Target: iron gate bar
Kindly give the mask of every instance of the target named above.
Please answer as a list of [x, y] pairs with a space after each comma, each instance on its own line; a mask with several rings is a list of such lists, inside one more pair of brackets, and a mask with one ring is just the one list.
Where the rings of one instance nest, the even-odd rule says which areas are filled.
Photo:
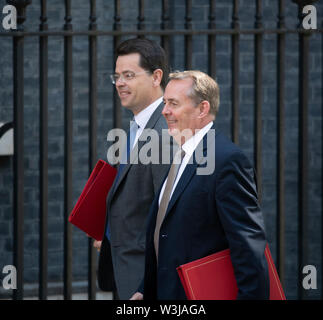
[[[185, 51], [185, 68], [188, 70], [192, 69], [192, 34], [186, 34], [185, 37], [185, 45], [184, 43]], [[186, 12], [185, 19], [185, 27], [188, 31], [192, 30], [192, 0], [186, 0], [185, 11]]]
[[[114, 36], [113, 41], [113, 49], [114, 57], [113, 61], [116, 61], [116, 49], [121, 42], [121, 36], [124, 34], [121, 30], [122, 26], [121, 21], [120, 0], [115, 0], [115, 8], [114, 23], [114, 27], [113, 25], [114, 32], [119, 33]], [[116, 91], [114, 88], [113, 93], [113, 127], [116, 128], [122, 128], [122, 111], [120, 99], [119, 99]], [[111, 69], [114, 70], [114, 64]]]
[[[89, 176], [94, 168], [97, 161], [97, 144], [96, 140], [97, 136], [97, 36], [89, 36]], [[89, 237], [88, 242], [88, 300], [95, 300], [96, 296], [96, 251], [93, 245], [93, 239]], [[91, 0], [90, 4], [91, 8], [89, 30], [97, 30], [96, 17], [96, 0]]]
[[[214, 79], [216, 79], [216, 36], [217, 35], [213, 34], [212, 35], [208, 35], [208, 48], [209, 52], [208, 57], [208, 67], [209, 75]], [[215, 12], [216, 8], [216, 1], [214, 0], [210, 0], [209, 6], [210, 8], [209, 13], [210, 11], [209, 18], [209, 29], [214, 30], [215, 30], [216, 26], [216, 20], [215, 22], [216, 16]]]
[[[161, 29], [163, 30], [167, 29], [166, 30], [170, 28], [170, 23], [169, 8], [169, 4], [168, 0], [163, 0], [162, 3], [162, 15], [161, 20], [162, 18]], [[170, 42], [169, 35], [163, 35], [161, 38], [161, 45], [165, 52], [167, 59], [168, 64], [169, 66], [171, 65], [170, 56]]]
[[[144, 0], [138, 0], [138, 9], [139, 13], [138, 18], [138, 30], [145, 30], [145, 25], [144, 6]], [[143, 35], [141, 35], [140, 38], [143, 38]]]
[[[65, 136], [64, 151], [64, 184], [65, 188], [64, 193], [64, 300], [72, 300], [72, 225], [68, 221], [69, 214], [72, 210], [72, 157], [73, 123], [72, 111], [73, 105], [72, 68], [73, 64], [72, 55], [72, 36], [70, 35], [64, 37], [64, 110], [64, 132]], [[65, 0], [65, 8], [66, 12], [64, 30], [72, 30], [71, 4], [71, 0]]]
[[[284, 288], [285, 270], [284, 264], [285, 260], [285, 189], [284, 185], [285, 179], [285, 146], [284, 139], [285, 117], [285, 101], [284, 103], [285, 95], [285, 47], [286, 39], [285, 34], [278, 34], [277, 39], [277, 115], [278, 119], [277, 132], [277, 214], [276, 218], [277, 230], [276, 232], [277, 270]], [[278, 23], [277, 28], [285, 28], [285, 15], [284, 17], [285, 0], [279, 0], [279, 5]]]
[[13, 98], [14, 100], [14, 240], [14, 265], [17, 271], [17, 290], [13, 290], [14, 299], [21, 300], [23, 297], [23, 260], [24, 232], [23, 228], [24, 220], [24, 160], [24, 148], [23, 144], [24, 134], [24, 118], [23, 114], [24, 106], [23, 94], [24, 90], [24, 73], [23, 69], [24, 51], [24, 37], [13, 37], [13, 68], [14, 90]]
[[197, 29], [187, 30], [183, 29], [169, 30], [132, 30], [118, 30], [104, 31], [100, 30], [94, 31], [77, 31], [55, 30], [38, 32], [40, 31], [24, 31], [0, 32], [0, 36], [5, 37], [40, 36], [38, 37], [47, 36], [115, 36], [113, 37], [121, 36], [136, 35], [138, 36], [143, 35], [147, 36], [149, 35], [153, 36], [178, 35], [212, 35], [255, 34], [253, 35], [262, 34], [299, 34], [310, 35], [316, 33], [323, 33], [323, 27], [314, 30], [298, 29], [265, 29], [261, 28], [257, 29], [241, 29], [237, 30], [231, 29], [217, 29], [213, 30], [205, 29]]
[[[114, 64], [116, 60], [116, 49], [119, 45], [121, 42], [121, 37], [122, 33], [121, 30], [122, 28], [121, 19], [120, 0], [115, 0], [114, 8], [114, 23], [113, 28], [115, 32], [119, 32], [120, 34], [113, 37], [113, 49], [112, 47], [114, 59], [113, 60], [112, 72], [114, 72]], [[117, 92], [114, 87], [113, 94], [113, 127], [116, 128], [122, 128], [122, 113], [121, 102], [118, 96]], [[116, 292], [112, 292], [112, 299], [115, 300], [117, 296]]]
[[[40, 236], [39, 251], [39, 299], [43, 300], [47, 299], [48, 264], [48, 37], [41, 37], [39, 40], [39, 89], [40, 121], [39, 125], [40, 153], [40, 194], [39, 198], [40, 202], [39, 209], [39, 232]], [[42, 0], [41, 2], [40, 31], [44, 31], [48, 30], [47, 17], [47, 0]]]
[[[255, 35], [255, 65], [254, 92], [255, 96], [254, 99], [255, 103], [254, 128], [254, 162], [257, 176], [258, 198], [260, 204], [262, 200], [262, 138], [262, 101], [263, 97], [262, 90], [262, 79], [263, 81], [262, 72], [262, 66], [263, 62], [262, 55], [263, 47], [262, 45], [263, 35], [260, 33]], [[256, 0], [256, 16], [255, 27], [262, 29], [262, 0]]]
[[[239, 48], [239, 34], [234, 34], [231, 39], [232, 53], [232, 75], [231, 73], [232, 85], [231, 95], [232, 103], [232, 112], [231, 129], [232, 141], [239, 145], [239, 76], [240, 72], [239, 55], [240, 55]], [[238, 30], [240, 26], [238, 13], [239, 7], [239, 0], [233, 0], [232, 28]]]
[[[13, 126], [14, 130], [14, 155], [13, 159], [14, 173], [14, 184], [13, 189], [14, 193], [13, 198], [13, 226], [14, 232], [13, 251], [13, 263], [16, 268], [16, 281], [17, 289], [13, 291], [13, 299], [22, 301], [24, 292], [23, 283], [24, 253], [24, 114], [24, 36], [22, 35], [17, 37], [13, 37], [13, 107], [14, 115], [13, 113], [14, 122]], [[17, 11], [17, 30], [12, 33], [24, 31], [25, 12], [26, 8], [31, 2], [30, 0], [21, 1], [7, 0], [7, 3], [16, 7]]]
[[[298, 259], [299, 260], [298, 264], [298, 289], [299, 299], [303, 299], [306, 298], [308, 292], [302, 287], [302, 277], [303, 279], [302, 267], [308, 263], [308, 204], [308, 108], [308, 100], [309, 60], [309, 36], [301, 33], [299, 36], [299, 162], [298, 199], [299, 203], [298, 208], [298, 248], [299, 252]], [[303, 17], [301, 4], [299, 6], [299, 13], [300, 25], [301, 25]]]

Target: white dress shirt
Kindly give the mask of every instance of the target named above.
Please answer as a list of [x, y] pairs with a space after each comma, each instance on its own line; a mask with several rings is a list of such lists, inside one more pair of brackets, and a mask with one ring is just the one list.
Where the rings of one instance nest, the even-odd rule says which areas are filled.
[[[185, 151], [185, 155], [183, 159], [173, 186], [170, 198], [171, 200], [172, 195], [181, 176], [184, 170], [195, 150], [198, 145], [203, 138], [206, 133], [210, 130], [213, 124], [213, 120], [205, 126], [196, 132], [196, 134], [194, 135], [182, 145], [182, 149]], [[159, 198], [159, 204], [160, 204], [162, 196], [164, 192], [167, 180], [168, 179], [166, 179], [161, 190]]]
[[154, 102], [134, 116], [134, 119], [138, 126], [138, 131], [137, 129], [136, 135], [132, 148], [135, 146], [138, 140], [149, 120], [152, 115], [163, 100], [163, 97], [160, 97], [160, 98], [154, 101]]

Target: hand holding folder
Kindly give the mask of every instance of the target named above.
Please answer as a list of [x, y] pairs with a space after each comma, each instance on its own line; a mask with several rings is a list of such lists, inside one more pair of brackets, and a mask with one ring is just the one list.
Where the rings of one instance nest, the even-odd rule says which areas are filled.
[[103, 240], [106, 212], [106, 198], [115, 178], [117, 170], [102, 160], [99, 160], [96, 165], [89, 178], [78, 200], [69, 217], [69, 222], [88, 234], [91, 237], [99, 241]]
[[[177, 270], [188, 300], [236, 300], [238, 289], [230, 256], [230, 250], [227, 249], [208, 256], [183, 265], [179, 266]], [[265, 250], [265, 254], [268, 265], [270, 284], [270, 300], [286, 300], [283, 289], [272, 258], [268, 244], [267, 243]]]

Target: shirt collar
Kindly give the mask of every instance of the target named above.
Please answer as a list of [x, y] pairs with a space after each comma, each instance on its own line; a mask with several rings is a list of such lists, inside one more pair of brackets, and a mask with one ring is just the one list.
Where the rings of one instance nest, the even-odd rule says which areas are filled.
[[182, 145], [182, 149], [184, 150], [186, 155], [190, 157], [194, 152], [197, 146], [203, 138], [205, 134], [209, 131], [213, 124], [213, 121], [210, 122], [202, 128], [198, 130], [196, 130], [196, 133], [188, 140]]
[[160, 98], [156, 100], [151, 104], [136, 115], [135, 114], [134, 119], [138, 125], [140, 129], [144, 129], [148, 122], [150, 118], [154, 112], [163, 100], [163, 97], [160, 97]]

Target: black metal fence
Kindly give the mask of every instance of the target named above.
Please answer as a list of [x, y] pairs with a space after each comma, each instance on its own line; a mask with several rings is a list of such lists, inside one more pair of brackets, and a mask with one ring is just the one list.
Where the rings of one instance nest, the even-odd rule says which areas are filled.
[[[170, 1], [162, 0], [161, 24], [159, 30], [146, 29], [144, 12], [145, 0], [138, 0], [138, 19], [137, 30], [122, 30], [121, 0], [114, 0], [114, 18], [112, 31], [98, 30], [96, 0], [90, 1], [89, 30], [73, 31], [71, 1], [65, 0], [65, 22], [62, 30], [50, 30], [47, 21], [47, 0], [41, 0], [40, 24], [38, 31], [24, 31], [25, 16], [31, 1], [6, 1], [15, 6], [18, 13], [18, 30], [0, 33], [0, 37], [11, 37], [13, 42], [14, 134], [14, 263], [17, 269], [17, 288], [13, 294], [13, 299], [23, 299], [23, 277], [24, 263], [23, 259], [24, 241], [23, 225], [24, 221], [24, 132], [24, 41], [26, 37], [37, 37], [39, 41], [39, 58], [40, 126], [39, 130], [40, 144], [40, 192], [39, 199], [40, 203], [39, 292], [39, 299], [46, 299], [48, 294], [47, 286], [48, 248], [47, 234], [48, 230], [48, 127], [48, 38], [53, 37], [64, 37], [64, 99], [65, 103], [64, 138], [65, 143], [64, 180], [65, 189], [64, 196], [65, 227], [64, 232], [64, 299], [72, 299], [72, 233], [71, 226], [68, 222], [68, 216], [72, 209], [72, 120], [73, 98], [72, 68], [73, 38], [83, 36], [88, 37], [89, 47], [89, 157], [88, 170], [91, 171], [97, 160], [96, 136], [97, 132], [97, 47], [99, 37], [111, 37], [115, 48], [124, 36], [158, 36], [171, 61], [170, 42], [173, 36], [183, 36], [185, 40], [185, 69], [192, 68], [193, 37], [197, 35], [206, 35], [208, 40], [208, 72], [214, 78], [216, 74], [217, 59], [216, 36], [225, 35], [231, 39], [232, 117], [231, 133], [233, 141], [239, 144], [239, 106], [240, 82], [239, 78], [240, 60], [239, 44], [240, 35], [254, 35], [254, 161], [258, 177], [260, 200], [262, 195], [262, 154], [263, 58], [263, 37], [267, 34], [274, 34], [277, 38], [277, 160], [277, 235], [277, 268], [283, 282], [285, 275], [285, 242], [284, 233], [285, 223], [284, 162], [285, 148], [283, 134], [285, 127], [285, 57], [286, 35], [294, 33], [299, 35], [299, 178], [298, 231], [299, 265], [298, 298], [306, 298], [306, 293], [301, 284], [301, 268], [307, 261], [306, 257], [308, 249], [307, 235], [308, 197], [308, 110], [309, 44], [312, 33], [322, 33], [322, 29], [306, 30], [300, 26], [303, 18], [302, 9], [306, 1], [293, 1], [299, 3], [299, 28], [287, 29], [285, 23], [285, 5], [287, 0], [272, 1], [272, 5], [278, 7], [277, 27], [272, 29], [264, 28], [262, 13], [263, 8], [261, 0], [255, 0], [256, 8], [254, 29], [240, 29], [239, 10], [239, 0], [232, 0], [232, 29], [217, 29], [216, 24], [215, 13], [217, 9], [217, 1], [209, 0], [209, 27], [204, 29], [196, 29], [192, 27], [192, 0], [185, 0], [185, 28], [180, 30], [171, 29], [170, 8]], [[88, 299], [95, 299], [96, 289], [96, 254], [89, 239], [88, 248], [89, 253], [88, 286]], [[122, 115], [119, 103], [115, 95], [114, 99], [113, 120], [114, 127], [121, 127]]]

